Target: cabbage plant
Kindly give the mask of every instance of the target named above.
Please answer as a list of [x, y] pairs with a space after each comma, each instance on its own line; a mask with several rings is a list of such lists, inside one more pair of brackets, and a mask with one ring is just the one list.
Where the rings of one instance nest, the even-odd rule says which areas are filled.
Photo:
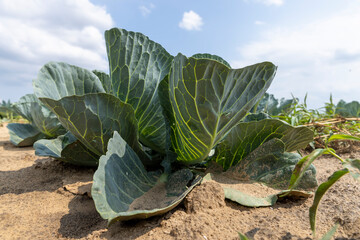
[[360, 117], [360, 103], [356, 101], [354, 101], [347, 103], [343, 100], [340, 100], [336, 106], [335, 114], [339, 115], [343, 117]]
[[28, 94], [22, 97], [21, 97], [19, 101], [13, 104], [10, 109], [15, 113], [21, 116], [26, 119], [30, 123], [10, 123], [6, 126], [9, 130], [10, 137], [10, 141], [15, 145], [20, 147], [27, 146], [32, 146], [34, 142], [40, 139], [45, 138], [54, 138], [66, 132], [58, 120], [57, 116], [52, 112], [43, 104], [40, 102], [34, 94]]
[[[74, 136], [72, 141], [66, 135], [55, 140], [41, 142], [37, 150], [38, 154], [52, 154], [65, 161], [87, 165], [99, 165], [93, 180], [92, 195], [98, 212], [111, 223], [115, 221], [137, 218], [145, 218], [164, 213], [175, 207], [199, 182], [222, 176], [234, 181], [261, 182], [278, 192], [264, 199], [254, 197], [244, 204], [244, 194], [234, 189], [224, 186], [226, 197], [232, 200], [248, 206], [268, 206], [274, 204], [281, 193], [286, 190], [293, 169], [301, 156], [290, 152], [306, 146], [313, 138], [313, 132], [304, 127], [293, 127], [280, 120], [270, 119], [264, 115], [247, 115], [268, 89], [276, 73], [276, 66], [268, 61], [233, 70], [228, 63], [219, 56], [208, 54], [196, 54], [188, 58], [180, 53], [175, 57], [171, 55], [159, 44], [140, 33], [114, 28], [105, 32], [106, 46], [109, 63], [109, 75], [99, 71], [91, 71], [65, 63], [50, 62], [42, 68], [33, 84], [36, 96], [56, 115], [61, 123]], [[316, 187], [315, 169], [310, 167], [302, 181], [304, 188]], [[69, 147], [76, 141], [79, 157], [69, 157]], [[210, 171], [207, 175], [194, 170], [197, 165]], [[221, 171], [211, 172], [213, 166], [220, 167]], [[80, 157], [81, 151], [85, 151], [85, 158]], [[258, 204], [269, 199], [266, 204]], [[293, 193], [300, 194], [293, 189]]]

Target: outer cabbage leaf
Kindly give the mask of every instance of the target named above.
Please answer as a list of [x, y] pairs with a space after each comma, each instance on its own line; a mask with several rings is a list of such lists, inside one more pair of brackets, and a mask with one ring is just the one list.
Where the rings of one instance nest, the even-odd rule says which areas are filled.
[[49, 110], [45, 105], [41, 103], [39, 99], [33, 94], [28, 94], [22, 97], [21, 97], [19, 101], [14, 104], [13, 107], [14, 111], [25, 118], [35, 127], [41, 132], [49, 138], [53, 138], [63, 134], [67, 131], [62, 127], [62, 126], [54, 113]]
[[173, 58], [160, 44], [156, 43], [142, 34], [115, 28], [105, 32], [105, 36], [110, 68], [110, 75], [112, 86], [113, 94], [123, 101], [131, 105], [135, 111], [135, 116], [138, 121], [140, 141], [145, 145], [164, 154], [166, 146], [165, 142], [166, 134], [165, 122], [158, 96], [158, 86], [160, 82], [169, 72], [171, 63]]
[[19, 147], [32, 146], [34, 142], [38, 140], [39, 139], [47, 137], [43, 134], [36, 128], [30, 124], [10, 123], [7, 126], [10, 136], [10, 140], [14, 145]]
[[170, 123], [172, 148], [178, 156], [178, 161], [188, 164], [193, 164], [201, 162], [206, 158], [211, 150], [246, 114], [261, 97], [269, 86], [275, 74], [276, 68], [272, 63], [266, 62], [250, 66], [240, 69], [230, 69], [219, 62], [207, 59], [203, 59], [187, 58], [181, 54], [178, 54], [173, 61], [172, 68], [169, 78], [164, 79], [162, 85], [162, 104], [166, 110], [165, 112]]
[[230, 64], [225, 60], [219, 56], [205, 53], [197, 53], [199, 54], [195, 54], [191, 57], [198, 59], [208, 59], [217, 61], [225, 65], [229, 68], [231, 68]]
[[216, 161], [222, 165], [225, 170], [239, 162], [254, 150], [265, 142], [275, 138], [281, 139], [285, 146], [285, 151], [288, 152], [294, 151], [306, 147], [308, 143], [313, 140], [313, 131], [312, 131], [306, 127], [294, 127], [281, 120], [273, 119], [265, 119], [258, 121], [244, 122], [240, 123], [230, 131], [230, 133], [225, 137], [221, 143], [217, 145], [215, 155]]
[[145, 156], [138, 141], [138, 137], [137, 122], [134, 116], [133, 108], [129, 105], [121, 101], [115, 96], [105, 93], [95, 93], [81, 96], [73, 96], [65, 97], [59, 100], [57, 100], [44, 98], [41, 100], [55, 112], [63, 126], [67, 129], [91, 151], [97, 155], [100, 156], [106, 153], [108, 140], [112, 137], [113, 131], [119, 131], [121, 135], [134, 150], [143, 157]]
[[[219, 183], [224, 189], [225, 193], [225, 197], [240, 204], [253, 207], [266, 206], [271, 206], [278, 200], [281, 195], [288, 191], [287, 188], [294, 168], [296, 164], [302, 157], [298, 154], [284, 152], [286, 146], [280, 139], [274, 138], [259, 146], [241, 161], [227, 170], [226, 172], [210, 170], [212, 172], [210, 178]], [[299, 186], [303, 189], [313, 188], [317, 186], [317, 182], [315, 176], [316, 172], [315, 168], [311, 165], [302, 178]], [[292, 190], [288, 195], [295, 197], [306, 197], [310, 196], [307, 192], [303, 192], [298, 190]]]
[[95, 70], [91, 71], [98, 77], [101, 82], [104, 89], [106, 93], [113, 94], [111, 82], [110, 76], [106, 73], [101, 71]]
[[67, 96], [78, 95], [83, 95], [88, 93], [92, 93], [105, 92], [101, 82], [97, 76], [92, 72], [82, 68], [65, 63], [59, 62], [50, 62], [41, 68], [38, 74], [38, 78], [33, 81], [33, 86], [35, 95], [42, 101], [43, 98], [58, 100], [62, 98]]
[[117, 132], [114, 132], [114, 136], [109, 142], [107, 154], [101, 157], [98, 169], [94, 175], [94, 180], [92, 188], [92, 195], [97, 210], [104, 219], [107, 219], [109, 224], [121, 220], [128, 220], [138, 218], [147, 218], [153, 216], [162, 214], [176, 207], [200, 180], [199, 177], [192, 181], [193, 175], [190, 170], [186, 169], [181, 170], [168, 176], [159, 172], [147, 172], [136, 154], [122, 138]]
[[24, 118], [30, 122], [33, 122], [32, 111], [32, 103], [39, 102], [40, 102], [36, 97], [34, 94], [28, 94], [21, 97], [18, 102], [14, 103], [11, 108], [12, 108], [13, 111]]
[[64, 135], [59, 136], [55, 139], [43, 139], [39, 140], [34, 143], [35, 154], [39, 156], [50, 156], [62, 161], [81, 166], [97, 166], [99, 157], [90, 151], [79, 141], [69, 131]]

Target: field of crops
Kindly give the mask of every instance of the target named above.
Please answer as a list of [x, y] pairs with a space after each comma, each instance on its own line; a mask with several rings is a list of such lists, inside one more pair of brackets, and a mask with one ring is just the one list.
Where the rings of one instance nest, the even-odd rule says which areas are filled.
[[30, 238], [119, 239], [330, 239], [333, 235], [343, 239], [360, 239], [360, 143], [360, 105], [357, 101], [333, 103], [332, 96], [322, 109], [308, 109], [306, 98], [278, 99], [267, 91], [276, 74], [277, 67], [269, 61], [234, 70], [222, 57], [209, 54], [196, 54], [190, 57], [182, 55], [172, 56], [160, 45], [142, 34], [115, 28], [106, 31], [105, 36], [110, 69], [109, 74], [95, 70], [92, 71], [62, 62], [50, 62], [42, 67], [33, 83], [34, 94], [24, 95], [17, 103], [3, 102], [0, 111], [1, 123], [0, 156], [1, 166], [0, 177], [1, 239]]

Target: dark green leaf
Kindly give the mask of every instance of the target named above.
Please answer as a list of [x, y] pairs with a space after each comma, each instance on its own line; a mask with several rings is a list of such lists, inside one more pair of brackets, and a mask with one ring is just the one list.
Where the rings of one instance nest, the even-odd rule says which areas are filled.
[[19, 101], [13, 104], [14, 111], [26, 119], [36, 128], [46, 136], [49, 137], [56, 137], [66, 132], [60, 123], [55, 114], [48, 109], [45, 105], [41, 103], [39, 99], [33, 94], [28, 94], [22, 97], [21, 97]]
[[[275, 74], [276, 68], [272, 63], [266, 62], [250, 66], [240, 69], [230, 69], [224, 65], [214, 60], [204, 59], [187, 58], [179, 53], [173, 61], [172, 68], [168, 81], [169, 98], [173, 117], [166, 116], [170, 122], [172, 147], [178, 156], [178, 161], [188, 164], [193, 164], [202, 162], [208, 155], [211, 150], [247, 113], [264, 93], [269, 86]], [[163, 96], [168, 95], [164, 92]], [[169, 104], [163, 103], [164, 106]]]
[[199, 53], [197, 54], [193, 54], [195, 55], [191, 56], [192, 58], [201, 59], [205, 59], [214, 60], [223, 64], [229, 68], [231, 68], [230, 64], [225, 60], [219, 56], [205, 53]]
[[[289, 183], [293, 170], [295, 166], [301, 158], [299, 154], [284, 152], [285, 146], [283, 142], [279, 139], [275, 138], [266, 142], [258, 147], [238, 163], [232, 167], [228, 169], [226, 173], [235, 179], [243, 181], [255, 181], [262, 182], [274, 188], [281, 189], [286, 189]], [[306, 178], [302, 179], [301, 186], [302, 189], [309, 189], [317, 186], [315, 175], [316, 173], [315, 169], [312, 165], [311, 168], [306, 170]]]
[[[284, 153], [284, 144], [281, 140], [274, 138], [261, 145], [238, 163], [230, 168], [225, 172], [215, 173], [214, 168], [209, 168], [212, 173], [212, 179], [220, 184], [224, 189], [226, 198], [244, 205], [253, 207], [266, 206], [271, 206], [277, 201], [280, 196], [285, 195], [292, 195], [292, 197], [309, 197], [308, 192], [294, 191], [289, 191], [285, 190], [287, 187], [294, 167], [301, 157], [297, 154], [293, 153]], [[317, 186], [315, 175], [315, 169], [313, 166], [306, 172], [306, 176], [302, 179], [301, 186], [303, 189], [312, 188]]]
[[158, 86], [160, 82], [169, 72], [171, 63], [173, 58], [160, 44], [156, 43], [142, 34], [115, 28], [105, 32], [105, 36], [110, 67], [110, 76], [114, 94], [122, 101], [131, 105], [135, 111], [135, 116], [138, 121], [140, 141], [145, 145], [153, 149], [163, 153], [165, 152], [165, 145], [166, 131], [164, 118], [158, 96]]
[[234, 127], [221, 143], [217, 145], [215, 158], [217, 162], [221, 164], [226, 169], [238, 163], [250, 153], [259, 146], [268, 141], [275, 138], [280, 139], [285, 145], [285, 152], [291, 152], [306, 147], [308, 143], [313, 140], [313, 132], [306, 127], [294, 127], [282, 121], [275, 119], [264, 119], [264, 120], [248, 122], [243, 122]]
[[141, 155], [142, 160], [146, 160], [145, 156], [138, 141], [137, 128], [137, 122], [134, 116], [133, 108], [129, 105], [121, 101], [115, 96], [105, 93], [94, 93], [81, 96], [73, 96], [65, 97], [59, 100], [56, 100], [45, 98], [41, 100], [55, 112], [63, 126], [68, 130], [90, 150], [97, 155], [100, 156], [106, 153], [108, 141], [112, 136], [114, 131], [119, 131], [121, 135], [136, 152]]
[[39, 101], [34, 94], [28, 94], [26, 95], [21, 97], [18, 102], [14, 103], [12, 106], [13, 111], [24, 118], [30, 122], [33, 122], [32, 112], [31, 103], [38, 101]]
[[60, 62], [50, 62], [41, 68], [38, 74], [38, 78], [33, 81], [34, 93], [39, 98], [47, 98], [55, 100], [59, 100], [64, 97], [68, 96], [77, 95], [83, 95], [88, 93], [92, 93], [105, 92], [101, 82], [97, 76], [92, 72], [82, 68], [68, 64]]
[[98, 77], [101, 82], [104, 89], [106, 93], [113, 94], [113, 92], [111, 82], [110, 76], [108, 74], [101, 71], [95, 70], [91, 71]]
[[39, 156], [50, 156], [62, 161], [70, 163], [75, 165], [82, 166], [97, 166], [99, 157], [90, 151], [79, 141], [69, 132], [67, 134], [59, 136], [55, 139], [47, 140], [49, 139], [43, 139], [39, 140], [34, 144], [35, 154]]
[[10, 136], [10, 140], [14, 145], [19, 147], [32, 146], [38, 139], [45, 138], [46, 136], [33, 126], [29, 124], [11, 123], [10, 122], [7, 126]]
[[136, 218], [146, 218], [164, 213], [172, 209], [179, 204], [195, 185], [200, 182], [198, 178], [191, 182], [189, 187], [186, 185], [192, 180], [193, 176], [190, 170], [184, 169], [174, 173], [169, 176], [160, 172], [147, 172], [137, 155], [121, 137], [116, 131], [113, 137], [109, 142], [108, 152], [100, 158], [99, 166], [94, 175], [94, 182], [92, 188], [92, 195], [97, 210], [104, 219], [107, 219], [109, 224], [121, 220], [128, 220]]

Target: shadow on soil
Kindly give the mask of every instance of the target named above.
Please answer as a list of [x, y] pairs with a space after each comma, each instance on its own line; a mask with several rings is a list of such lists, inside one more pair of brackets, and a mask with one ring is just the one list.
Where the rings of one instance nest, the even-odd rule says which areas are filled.
[[95, 209], [94, 202], [90, 197], [86, 196], [77, 195], [70, 201], [69, 206], [69, 213], [63, 216], [60, 220], [60, 227], [58, 231], [63, 237], [70, 238], [81, 238], [85, 237], [90, 234], [94, 231], [106, 228], [106, 221], [102, 219]]
[[77, 195], [69, 202], [69, 213], [63, 216], [60, 221], [61, 226], [58, 231], [61, 236], [67, 238], [73, 238], [77, 239], [87, 237], [91, 238], [120, 239], [135, 239], [147, 233], [157, 226], [159, 226], [163, 218], [162, 216], [158, 217], [153, 217], [147, 220], [135, 220], [124, 222], [116, 222], [107, 228], [107, 221], [101, 218], [95, 207], [93, 200], [89, 197], [85, 195]]
[[[65, 180], [67, 184], [76, 183], [81, 178], [91, 181], [94, 170], [72, 166], [50, 158], [43, 159], [37, 159], [32, 166], [13, 171], [0, 171], [0, 195], [11, 193], [15, 194], [19, 194], [36, 191], [47, 191], [52, 192], [62, 187]], [[72, 177], [77, 175], [77, 178]]]

